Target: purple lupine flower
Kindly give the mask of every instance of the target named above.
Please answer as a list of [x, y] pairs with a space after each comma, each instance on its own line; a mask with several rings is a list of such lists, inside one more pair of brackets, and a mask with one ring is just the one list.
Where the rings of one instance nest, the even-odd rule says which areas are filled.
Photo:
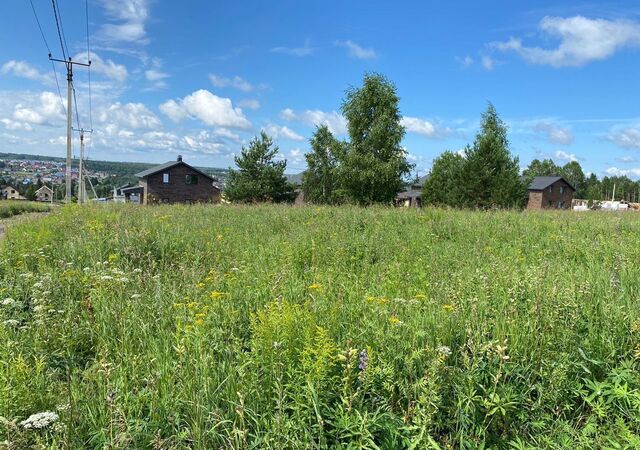
[[364, 371], [367, 367], [368, 363], [368, 356], [366, 350], [362, 350], [359, 355], [359, 363], [358, 367], [360, 371]]

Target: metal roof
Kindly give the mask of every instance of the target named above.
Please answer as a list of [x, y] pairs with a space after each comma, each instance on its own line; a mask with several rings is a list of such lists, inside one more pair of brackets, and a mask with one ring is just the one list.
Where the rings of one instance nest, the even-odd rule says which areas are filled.
[[543, 190], [545, 189], [554, 183], [560, 180], [564, 181], [571, 189], [576, 190], [567, 180], [560, 176], [541, 176], [537, 177], [534, 177], [530, 184], [528, 188], [530, 190]]
[[401, 192], [397, 194], [396, 198], [398, 199], [417, 198], [421, 198], [422, 194], [422, 190], [409, 190], [407, 191]]
[[215, 179], [209, 175], [194, 167], [180, 160], [177, 161], [170, 161], [160, 165], [153, 167], [141, 172], [134, 175], [140, 178], [144, 178], [157, 173], [167, 170], [176, 166], [183, 165], [187, 166], [190, 169], [209, 179], [213, 182]]

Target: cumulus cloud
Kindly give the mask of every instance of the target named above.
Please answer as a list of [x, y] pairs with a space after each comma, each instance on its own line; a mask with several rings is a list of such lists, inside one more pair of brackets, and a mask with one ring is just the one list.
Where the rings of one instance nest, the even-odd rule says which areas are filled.
[[47, 84], [52, 81], [52, 77], [41, 72], [25, 61], [10, 60], [1, 67], [0, 73], [5, 74], [10, 74], [15, 76], [29, 79]]
[[640, 125], [630, 127], [622, 128], [611, 131], [608, 136], [608, 139], [615, 144], [620, 147], [628, 149], [640, 150]]
[[216, 87], [220, 88], [231, 87], [240, 90], [244, 92], [249, 92], [253, 90], [254, 86], [239, 76], [235, 76], [231, 78], [227, 78], [214, 74], [209, 74], [209, 78], [212, 84]]
[[258, 100], [254, 99], [243, 99], [245, 100], [240, 100], [238, 103], [239, 107], [254, 110], [258, 110], [260, 107], [260, 103]]
[[566, 152], [561, 150], [557, 150], [554, 154], [555, 159], [564, 162], [572, 162], [577, 161], [582, 158], [578, 158], [575, 154]]
[[4, 119], [0, 119], [0, 123], [2, 123], [7, 130], [14, 130], [31, 131], [32, 129], [31, 125], [29, 123], [25, 122], [14, 121], [14, 120], [7, 118], [2, 118]]
[[578, 67], [583, 66], [591, 62], [606, 59], [625, 47], [640, 47], [640, 24], [629, 20], [618, 20], [592, 19], [581, 16], [567, 17], [546, 17], [539, 23], [539, 30], [545, 39], [554, 38], [559, 40], [558, 46], [554, 48], [544, 48], [536, 46], [525, 46], [520, 38], [512, 38], [504, 42], [493, 42], [489, 47], [502, 51], [514, 51], [527, 61], [534, 64], [549, 65], [556, 67]]
[[102, 5], [108, 18], [115, 23], [104, 24], [98, 32], [97, 36], [99, 40], [112, 43], [136, 43], [145, 44], [149, 42], [146, 36], [145, 24], [149, 17], [149, 0], [101, 0]]
[[244, 115], [241, 108], [234, 107], [230, 99], [219, 97], [209, 91], [201, 89], [181, 99], [175, 100], [170, 100], [160, 105], [160, 110], [174, 122], [178, 122], [186, 118], [196, 119], [208, 125], [232, 128], [247, 129], [251, 127], [251, 123]]
[[265, 130], [269, 135], [275, 139], [286, 139], [296, 141], [303, 141], [304, 137], [296, 133], [296, 132], [285, 126], [280, 126], [272, 124], [266, 127]]
[[280, 115], [284, 120], [300, 122], [312, 127], [320, 125], [326, 125], [333, 134], [337, 134], [339, 135], [347, 133], [347, 126], [346, 119], [336, 111], [326, 112], [319, 110], [308, 110], [297, 112], [289, 108], [288, 108], [281, 111]]
[[286, 54], [291, 56], [302, 57], [307, 56], [313, 53], [314, 49], [310, 45], [309, 41], [306, 40], [304, 46], [300, 47], [288, 47], [280, 46], [271, 48], [269, 52]]
[[98, 118], [101, 123], [108, 123], [115, 124], [122, 128], [129, 129], [153, 129], [160, 128], [162, 125], [158, 117], [152, 112], [142, 103], [130, 103], [122, 104], [117, 102], [101, 110], [98, 115]]
[[615, 167], [610, 167], [605, 170], [605, 173], [610, 176], [621, 176], [636, 177], [640, 177], [640, 168], [625, 169], [621, 169], [614, 166]]
[[574, 139], [574, 137], [570, 129], [551, 122], [539, 122], [532, 128], [535, 132], [541, 135], [550, 142], [555, 144], [568, 145], [572, 143]]
[[[124, 65], [118, 64], [109, 59], [104, 59], [99, 55], [93, 52], [90, 53], [91, 66], [92, 72], [103, 75], [108, 78], [120, 82], [124, 82], [128, 76], [128, 70]], [[77, 61], [87, 62], [87, 53], [78, 53], [72, 58]]]
[[359, 59], [374, 59], [378, 56], [373, 48], [366, 48], [362, 47], [350, 39], [345, 41], [336, 41], [334, 45], [347, 49], [348, 55], [354, 58]]
[[452, 130], [448, 128], [440, 126], [429, 121], [413, 117], [406, 116], [401, 119], [401, 123], [405, 128], [407, 132], [415, 133], [430, 138], [440, 138], [451, 134]]
[[615, 159], [616, 161], [622, 163], [628, 164], [629, 163], [633, 163], [637, 162], [637, 158], [634, 158], [636, 157], [625, 155], [627, 156], [617, 157]]
[[495, 63], [495, 62], [491, 57], [487, 56], [483, 56], [481, 60], [482, 65], [485, 70], [489, 71], [493, 70]]
[[53, 125], [65, 119], [65, 107], [58, 96], [52, 92], [45, 91], [39, 94], [37, 98], [32, 100], [27, 104], [18, 103], [14, 106], [13, 119], [22, 123], [42, 125]]

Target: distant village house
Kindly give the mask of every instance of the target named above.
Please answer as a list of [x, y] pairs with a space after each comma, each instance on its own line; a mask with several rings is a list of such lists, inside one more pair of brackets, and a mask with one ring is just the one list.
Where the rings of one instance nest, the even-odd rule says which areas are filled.
[[568, 209], [571, 207], [575, 189], [573, 186], [562, 177], [558, 176], [541, 176], [533, 179], [528, 188], [528, 198], [527, 209]]
[[423, 176], [415, 182], [408, 186], [408, 189], [404, 191], [397, 194], [395, 201], [395, 205], [401, 207], [413, 207], [418, 208], [422, 206], [422, 191], [427, 178], [427, 176]]
[[36, 201], [43, 202], [51, 202], [53, 197], [53, 193], [52, 189], [45, 185], [42, 185], [35, 193], [35, 197]]
[[122, 188], [119, 192], [125, 196], [126, 201], [131, 201], [135, 199], [141, 204], [208, 203], [219, 203], [221, 192], [214, 178], [184, 162], [179, 155], [177, 159], [141, 172], [135, 175], [140, 179], [137, 186]]
[[11, 186], [5, 186], [0, 192], [0, 199], [13, 200], [25, 200], [26, 198], [21, 195], [20, 194], [17, 189]]

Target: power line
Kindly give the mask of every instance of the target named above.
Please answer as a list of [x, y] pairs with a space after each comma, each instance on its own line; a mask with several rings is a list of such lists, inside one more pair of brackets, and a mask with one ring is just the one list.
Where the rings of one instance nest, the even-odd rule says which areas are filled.
[[48, 53], [52, 53], [51, 52], [50, 48], [46, 39], [37, 14], [32, 0], [29, 0], [31, 5], [32, 10], [43, 40], [48, 51]]
[[59, 96], [62, 107], [66, 115], [66, 107], [64, 103], [63, 97], [62, 97], [58, 79], [57, 74], [54, 63], [55, 62], [51, 61], [52, 68]]
[[[85, 7], [86, 29], [87, 51], [87, 58], [89, 62], [91, 60], [90, 53], [89, 25], [88, 0], [85, 0]], [[93, 130], [92, 119], [92, 105], [91, 82], [91, 66], [89, 66], [88, 71], [88, 83], [89, 105], [89, 117], [90, 129]]]
[[57, 29], [61, 47], [64, 60], [67, 59], [68, 49], [66, 45], [66, 38], [64, 34], [64, 30], [62, 24], [62, 20], [60, 12], [56, 2], [56, 0], [52, 0], [52, 2]]
[[77, 103], [75, 86], [72, 85], [73, 97], [75, 110], [76, 118], [76, 125], [79, 130], [81, 129], [79, 119], [78, 108]]

